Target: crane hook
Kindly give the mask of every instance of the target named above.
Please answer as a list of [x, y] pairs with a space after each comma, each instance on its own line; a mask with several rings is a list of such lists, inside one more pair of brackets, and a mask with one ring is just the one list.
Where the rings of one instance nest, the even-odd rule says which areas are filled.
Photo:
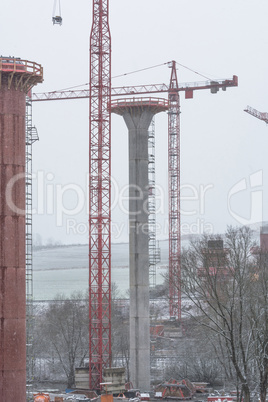
[[58, 24], [58, 25], [62, 25], [61, 9], [60, 0], [54, 0], [54, 4], [52, 18], [53, 25]]

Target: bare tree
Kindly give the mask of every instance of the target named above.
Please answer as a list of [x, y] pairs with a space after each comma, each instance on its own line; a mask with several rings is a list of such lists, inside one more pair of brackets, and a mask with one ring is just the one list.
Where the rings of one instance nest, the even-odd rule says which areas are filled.
[[[89, 316], [88, 295], [77, 292], [72, 294], [69, 298], [64, 295], [56, 296], [56, 299], [36, 308], [35, 319], [35, 352], [37, 364], [35, 372], [40, 372], [39, 380], [60, 380], [64, 375], [67, 379], [67, 387], [73, 387], [75, 378], [75, 368], [81, 366], [87, 365], [89, 346]], [[126, 364], [127, 377], [129, 375], [129, 327], [119, 299], [120, 293], [116, 285], [112, 283], [112, 339], [113, 361], [121, 365]]]
[[182, 379], [186, 378], [191, 381], [206, 382], [213, 386], [220, 384], [222, 369], [218, 362], [215, 354], [210, 343], [206, 342], [205, 336], [194, 337], [188, 336], [186, 336], [184, 340], [180, 339], [177, 345], [174, 345], [174, 355], [170, 362], [165, 368], [165, 378], [167, 379], [171, 378]]
[[254, 268], [251, 274], [250, 312], [249, 319], [251, 324], [253, 349], [255, 360], [256, 370], [259, 374], [259, 384], [260, 398], [261, 402], [265, 402], [267, 393], [268, 379], [268, 254], [266, 250], [257, 249], [255, 253], [256, 259]]
[[39, 322], [37, 328], [37, 334], [39, 341], [39, 349], [46, 350], [51, 359], [50, 360], [54, 365], [56, 359], [65, 373], [67, 380], [67, 387], [73, 387], [75, 379], [75, 368], [84, 364], [84, 359], [88, 354], [88, 344], [89, 340], [88, 331], [88, 299], [85, 300], [85, 295], [78, 293], [73, 293], [69, 299], [62, 295], [56, 298], [56, 300], [50, 303], [48, 307], [43, 313], [42, 317], [39, 317]]
[[126, 370], [126, 377], [127, 383], [129, 380], [129, 364], [130, 360], [129, 347], [129, 323], [128, 314], [126, 317], [124, 306], [124, 301], [120, 297], [120, 292], [118, 286], [114, 283], [112, 283], [112, 334], [112, 350], [113, 366], [121, 365], [119, 366], [125, 366]]
[[255, 245], [251, 230], [245, 227], [236, 229], [229, 227], [225, 235], [225, 247], [223, 247], [223, 239], [218, 236], [212, 238], [204, 235], [201, 239], [191, 243], [190, 247], [182, 253], [182, 273], [181, 288], [193, 307], [187, 312], [213, 335], [214, 346], [218, 353], [218, 358], [226, 368], [231, 365], [241, 386], [241, 394], [246, 402], [250, 402], [250, 391], [258, 381], [262, 402], [265, 400], [267, 385], [267, 342], [268, 338], [267, 303], [267, 285], [266, 260], [259, 258], [252, 254], [252, 250]]

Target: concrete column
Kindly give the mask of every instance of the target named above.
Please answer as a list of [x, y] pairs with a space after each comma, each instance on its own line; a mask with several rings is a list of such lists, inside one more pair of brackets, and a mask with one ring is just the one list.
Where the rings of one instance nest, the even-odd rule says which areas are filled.
[[150, 330], [149, 307], [149, 256], [148, 243], [149, 243], [148, 232], [148, 129], [154, 114], [167, 109], [167, 105], [165, 101], [161, 100], [144, 99], [134, 100], [116, 101], [111, 107], [112, 112], [122, 115], [128, 128], [129, 136], [129, 258], [130, 280], [130, 379], [134, 387], [144, 391], [150, 391]]
[[25, 249], [25, 106], [26, 94], [32, 86], [43, 80], [43, 72], [41, 66], [35, 63], [18, 59], [0, 57], [0, 402], [6, 402], [17, 401], [26, 402], [26, 316]]
[[16, 400], [26, 401], [26, 328], [25, 316], [26, 312], [25, 287], [25, 180], [24, 176], [25, 164], [25, 94], [14, 88], [9, 89], [3, 82], [0, 92], [0, 180], [1, 187], [0, 208], [0, 226], [1, 230], [0, 237], [0, 400], [4, 402]]
[[149, 281], [148, 216], [147, 206], [148, 200], [148, 130], [153, 114], [150, 110], [143, 110], [137, 109], [123, 115], [129, 131], [129, 256], [130, 278], [130, 368], [131, 380], [134, 387], [143, 390], [150, 390], [150, 338], [149, 305]]

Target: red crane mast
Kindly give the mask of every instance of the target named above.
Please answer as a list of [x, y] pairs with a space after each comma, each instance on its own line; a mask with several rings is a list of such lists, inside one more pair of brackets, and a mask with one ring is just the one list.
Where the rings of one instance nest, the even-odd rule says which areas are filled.
[[89, 138], [89, 385], [90, 389], [99, 389], [102, 381], [102, 372], [104, 367], [110, 366], [111, 358], [111, 237], [110, 233], [111, 213], [110, 207], [111, 199], [111, 184], [110, 180], [111, 172], [111, 115], [109, 108], [111, 97], [111, 40], [109, 26], [109, 0], [93, 0], [93, 19], [90, 40], [90, 53], [89, 122], [90, 133]]

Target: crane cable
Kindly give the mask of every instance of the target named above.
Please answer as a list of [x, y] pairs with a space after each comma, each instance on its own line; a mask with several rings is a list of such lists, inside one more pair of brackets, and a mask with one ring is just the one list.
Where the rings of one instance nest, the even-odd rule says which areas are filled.
[[[132, 74], [143, 71], [147, 70], [161, 66], [166, 65], [169, 63], [167, 62], [165, 63], [164, 63], [157, 65], [141, 69], [126, 73], [122, 74], [112, 77], [110, 78], [113, 79], [121, 77]], [[83, 84], [62, 89], [59, 91], [68, 90], [69, 90], [83, 86], [89, 86], [89, 83], [85, 83], [87, 84]]]
[[[56, 9], [57, 4], [57, 0], [54, 0], [53, 13], [52, 17], [55, 17], [56, 15], [57, 10]], [[60, 0], [58, 0], [59, 8], [58, 6], [59, 12], [59, 16], [61, 16], [61, 7]]]
[[165, 65], [166, 65], [170, 62], [165, 62], [167, 63], [161, 63], [163, 64], [156, 65], [149, 67], [141, 69], [126, 73], [116, 76], [112, 77], [112, 79], [118, 78], [124, 76], [140, 72], [151, 69]]
[[[125, 76], [133, 74], [147, 70], [155, 68], [169, 64], [171, 62], [167, 62], [149, 67], [147, 67], [142, 69], [136, 70], [127, 73], [121, 74], [110, 78], [114, 79]], [[208, 77], [186, 66], [180, 63], [176, 62], [176, 65], [183, 67], [196, 74], [200, 76], [209, 80], [211, 80], [212, 79]], [[85, 83], [87, 84], [83, 84], [66, 88], [59, 90], [60, 91], [70, 90], [84, 86], [89, 86], [89, 83]]]
[[187, 69], [192, 72], [193, 72], [198, 75], [209, 80], [210, 80], [212, 79], [208, 77], [200, 73], [199, 73], [196, 71], [184, 65], [177, 62], [176, 61], [176, 65], [178, 65], [185, 68], [186, 69]]

